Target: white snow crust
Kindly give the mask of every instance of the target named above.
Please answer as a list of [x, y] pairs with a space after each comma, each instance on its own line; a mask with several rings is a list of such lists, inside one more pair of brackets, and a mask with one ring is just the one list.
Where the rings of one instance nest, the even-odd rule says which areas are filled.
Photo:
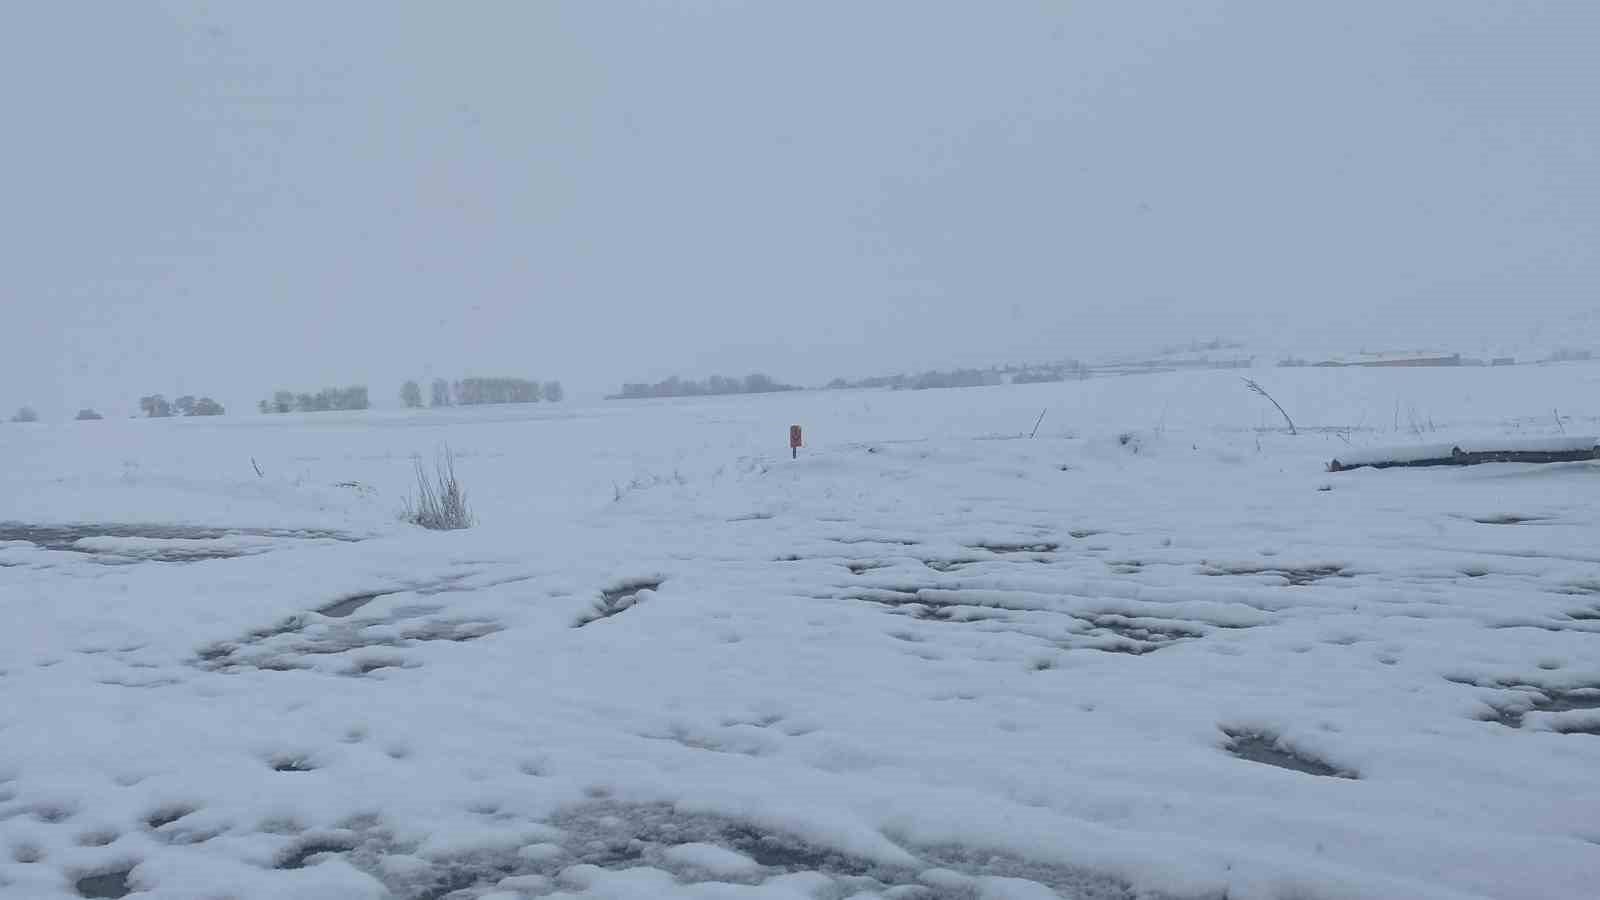
[[[1600, 879], [1600, 473], [1595, 463], [1324, 472], [1325, 461], [1365, 447], [1561, 440], [1551, 406], [1572, 430], [1597, 430], [1594, 366], [1440, 370], [1288, 370], [1258, 375], [1302, 428], [1297, 438], [1230, 372], [910, 393], [854, 392], [544, 407], [0, 427], [0, 898], [77, 898], [82, 879], [120, 879], [136, 898], [1045, 898], [1593, 898]], [[480, 523], [468, 531], [428, 533], [397, 520], [413, 464], [447, 439]], [[808, 447], [789, 460], [788, 425], [804, 425]]]

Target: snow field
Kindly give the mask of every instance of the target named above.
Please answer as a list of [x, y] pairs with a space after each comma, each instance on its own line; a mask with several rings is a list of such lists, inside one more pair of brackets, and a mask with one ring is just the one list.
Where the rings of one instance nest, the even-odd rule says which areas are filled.
[[[1283, 436], [1271, 406], [1215, 372], [912, 394], [855, 392], [545, 409], [94, 423], [3, 429], [0, 681], [0, 896], [277, 897], [1181, 898], [1590, 897], [1600, 872], [1600, 551], [1594, 550], [1598, 469], [1591, 464], [1325, 473], [1321, 465], [1349, 447], [1594, 433], [1593, 367], [1255, 373], [1307, 433]], [[481, 526], [428, 534], [395, 522], [411, 459], [448, 439]], [[783, 441], [790, 421], [806, 425], [809, 447], [792, 462]], [[1038, 439], [1019, 439], [1048, 406]]]

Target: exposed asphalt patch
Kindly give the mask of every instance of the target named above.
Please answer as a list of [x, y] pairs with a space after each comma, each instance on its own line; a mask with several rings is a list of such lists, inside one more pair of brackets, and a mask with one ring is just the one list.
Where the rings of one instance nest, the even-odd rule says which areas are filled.
[[[984, 626], [985, 630], [1013, 631], [1027, 637], [1051, 641], [1062, 649], [1087, 649], [1140, 656], [1181, 642], [1206, 637], [1206, 627], [1191, 621], [1128, 615], [1118, 612], [1069, 612], [1039, 608], [1033, 605], [1010, 605], [993, 601], [993, 591], [985, 591], [981, 602], [963, 602], [960, 591], [912, 584], [866, 588], [847, 593], [844, 597], [881, 606], [896, 614], [927, 621]], [[1006, 623], [1029, 616], [1033, 625]], [[1053, 621], [1061, 624], [1055, 629], [1038, 623]]]
[[364, 675], [387, 668], [405, 668], [409, 667], [405, 660], [397, 657], [372, 657], [356, 661], [348, 673], [354, 675]]
[[1566, 632], [1600, 634], [1600, 620], [1588, 616], [1564, 614], [1561, 619], [1518, 618], [1488, 623], [1487, 627], [1495, 629], [1513, 629], [1526, 628], [1555, 633]]
[[304, 868], [309, 861], [320, 855], [334, 853], [348, 853], [361, 845], [361, 838], [353, 834], [323, 834], [304, 838], [295, 842], [289, 849], [279, 855], [273, 867], [280, 870], [292, 870]]
[[[610, 869], [646, 865], [673, 868], [662, 861], [665, 849], [688, 843], [705, 843], [730, 849], [752, 859], [763, 871], [749, 876], [751, 881], [785, 873], [819, 873], [835, 881], [825, 896], [856, 896], [900, 890], [923, 900], [970, 900], [981, 893], [974, 879], [985, 877], [1024, 878], [1049, 887], [1064, 896], [1093, 900], [1132, 900], [1137, 896], [1125, 881], [1088, 869], [1034, 862], [984, 849], [947, 845], [919, 848], [902, 844], [918, 861], [908, 865], [884, 863], [810, 841], [796, 835], [729, 818], [680, 810], [665, 804], [630, 805], [601, 802], [568, 809], [550, 822], [566, 834], [562, 844], [569, 854], [555, 861], [554, 867], [588, 863]], [[947, 877], [936, 879], [922, 877], [931, 869], [941, 869]]]
[[17, 863], [25, 865], [31, 865], [42, 861], [46, 855], [43, 849], [33, 844], [24, 843], [13, 846], [12, 851], [12, 859]]
[[1202, 570], [1201, 574], [1214, 577], [1227, 576], [1273, 576], [1281, 578], [1290, 586], [1306, 586], [1331, 578], [1349, 578], [1354, 576], [1339, 566], [1283, 567], [1257, 566], [1226, 567], [1206, 565]]
[[[1560, 689], [1527, 684], [1501, 683], [1485, 684], [1469, 681], [1461, 681], [1474, 686], [1494, 688], [1508, 692], [1503, 701], [1489, 704], [1492, 714], [1484, 718], [1511, 728], [1522, 728], [1527, 714], [1531, 712], [1553, 713], [1600, 710], [1600, 685], [1566, 689]], [[1600, 730], [1600, 726], [1570, 723], [1554, 723], [1550, 729], [1562, 733], [1593, 734]]]
[[164, 806], [147, 816], [145, 821], [148, 827], [155, 830], [178, 821], [183, 818], [195, 812], [195, 808], [184, 805]]
[[[378, 619], [353, 621], [317, 622], [306, 616], [293, 616], [278, 624], [251, 632], [240, 640], [219, 642], [200, 649], [191, 664], [208, 671], [235, 672], [250, 669], [272, 671], [291, 671], [311, 668], [310, 657], [341, 654], [375, 647], [401, 649], [432, 641], [465, 642], [480, 639], [501, 630], [502, 626], [493, 620], [465, 618], [425, 618], [438, 610], [412, 608]], [[351, 671], [359, 673], [363, 662], [356, 660]], [[391, 657], [390, 662], [404, 663]]]
[[[118, 523], [40, 524], [6, 521], [0, 523], [0, 543], [11, 541], [29, 543], [41, 549], [76, 553], [105, 564], [128, 565], [146, 562], [182, 563], [231, 558], [268, 552], [270, 547], [242, 548], [195, 546], [178, 543], [184, 541], [212, 541], [232, 537], [252, 537], [291, 540], [357, 542], [359, 537], [335, 531], [311, 529], [222, 528], [152, 523]], [[102, 549], [81, 544], [84, 540], [94, 538], [125, 538], [175, 542], [171, 545], [121, 549]]]
[[602, 591], [599, 599], [590, 611], [579, 617], [572, 627], [580, 628], [595, 622], [618, 614], [630, 608], [639, 601], [642, 592], [658, 590], [665, 582], [665, 578], [653, 577], [645, 577], [625, 580], [608, 589]]
[[902, 546], [918, 546], [920, 541], [908, 539], [885, 537], [853, 537], [851, 538], [829, 538], [831, 542], [849, 545], [866, 544], [880, 544]]
[[87, 538], [103, 537], [175, 540], [212, 540], [235, 536], [245, 536], [311, 540], [321, 539], [354, 542], [361, 540], [354, 536], [334, 531], [314, 530], [240, 528], [223, 528], [162, 524], [100, 524], [42, 525], [11, 521], [0, 522], [0, 541], [22, 541], [32, 543], [44, 549], [72, 550], [77, 541]]
[[[923, 849], [918, 855], [943, 869], [976, 877], [996, 877], [1022, 879], [1044, 885], [1061, 897], [1084, 900], [1162, 900], [1160, 895], [1135, 891], [1126, 881], [1086, 868], [1033, 862], [1013, 855], [957, 845], [942, 845]], [[931, 889], [925, 896], [939, 900], [962, 900], [975, 894], [981, 897], [990, 895], [975, 889], [965, 889], [960, 884]]]
[[940, 560], [931, 559], [923, 561], [925, 566], [929, 569], [943, 573], [947, 573], [959, 570], [965, 567], [979, 562], [979, 560], [967, 559]]
[[334, 618], [342, 618], [347, 617], [378, 598], [394, 592], [375, 592], [353, 595], [339, 600], [316, 611], [323, 616]]
[[1014, 543], [1002, 542], [986, 542], [970, 545], [970, 549], [986, 551], [997, 554], [1034, 553], [1052, 553], [1060, 549], [1060, 544], [1052, 542]]
[[80, 896], [86, 898], [122, 898], [132, 892], [128, 880], [132, 867], [124, 869], [85, 876], [76, 880], [75, 887]]
[[[320, 615], [331, 618], [346, 618], [379, 598], [405, 593], [413, 593], [424, 596], [472, 589], [462, 587], [462, 583], [479, 573], [466, 571], [431, 581], [382, 590], [358, 593], [346, 596], [315, 610]], [[519, 577], [495, 582], [493, 586], [525, 580]]]
[[1223, 749], [1240, 759], [1316, 776], [1355, 779], [1359, 777], [1356, 773], [1336, 767], [1318, 758], [1288, 748], [1278, 736], [1267, 732], [1224, 729], [1229, 738]]
[[317, 767], [311, 764], [306, 758], [297, 756], [274, 757], [269, 763], [273, 771], [283, 773], [307, 773], [315, 771]]
[[1115, 613], [1102, 613], [1081, 616], [1094, 627], [1090, 634], [1097, 632], [1108, 633], [1121, 639], [1119, 643], [1094, 648], [1137, 655], [1160, 649], [1178, 641], [1204, 637], [1205, 633], [1192, 625], [1168, 620], [1156, 620], [1144, 617], [1131, 617]]
[[[971, 900], [984, 894], [982, 878], [1024, 879], [1079, 900], [1160, 900], [1158, 895], [1136, 893], [1125, 880], [1092, 869], [1033, 861], [1000, 851], [949, 844], [920, 847], [901, 841], [910, 859], [907, 863], [886, 863], [740, 819], [679, 809], [669, 804], [628, 804], [599, 799], [567, 808], [533, 828], [543, 830], [544, 841], [531, 853], [522, 848], [419, 855], [416, 845], [400, 841], [375, 818], [348, 821], [333, 829], [301, 834], [272, 861], [273, 869], [291, 871], [316, 865], [321, 857], [336, 855], [380, 880], [396, 900], [436, 900], [490, 890], [508, 877], [535, 876], [552, 879], [571, 867], [589, 865], [611, 870], [648, 866], [689, 879], [704, 875], [671, 851], [686, 844], [707, 844], [742, 854], [754, 864], [748, 872], [718, 875], [721, 881], [754, 885], [781, 874], [816, 873], [833, 882], [824, 894], [839, 897], [890, 892], [923, 900]], [[75, 885], [84, 898], [120, 898], [130, 895], [131, 866], [81, 877]], [[384, 866], [385, 858], [404, 855], [410, 864], [401, 870]]]

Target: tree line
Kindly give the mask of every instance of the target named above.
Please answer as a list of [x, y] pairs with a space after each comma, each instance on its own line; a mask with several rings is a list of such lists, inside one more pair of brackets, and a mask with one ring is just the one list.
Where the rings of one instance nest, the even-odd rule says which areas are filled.
[[[218, 416], [226, 414], [224, 407], [209, 397], [182, 396], [170, 402], [161, 394], [154, 394], [140, 398], [140, 410], [148, 418], [163, 418], [177, 416]], [[79, 417], [84, 418], [83, 413], [93, 410], [82, 410]]]
[[875, 388], [886, 388], [894, 390], [921, 390], [979, 386], [1003, 383], [1003, 378], [998, 371], [987, 371], [972, 369], [957, 369], [949, 371], [930, 371], [912, 375], [902, 374], [874, 377], [857, 380], [835, 379], [826, 386], [830, 389]]
[[1086, 379], [1091, 375], [1088, 367], [1075, 359], [1061, 364], [1028, 367], [1016, 372], [1010, 381], [1014, 384], [1024, 384], [1062, 382], [1071, 379]]
[[328, 387], [315, 394], [278, 390], [271, 399], [259, 401], [258, 408], [263, 413], [316, 412], [362, 410], [369, 408], [368, 388], [364, 385], [354, 385], [341, 388]]
[[[430, 384], [429, 406], [438, 407], [564, 401], [565, 393], [561, 382], [504, 377], [468, 377], [451, 382], [440, 377]], [[257, 404], [262, 414], [364, 410], [370, 408], [369, 389], [364, 384], [341, 387], [328, 387], [314, 393], [279, 390]], [[211, 397], [185, 395], [169, 401], [162, 393], [140, 397], [139, 406], [141, 415], [150, 419], [183, 416], [222, 416], [226, 409]], [[424, 407], [423, 387], [416, 380], [407, 380], [401, 389], [400, 398], [405, 408]], [[11, 416], [11, 422], [28, 423], [39, 421], [39, 414], [33, 407], [24, 406]], [[90, 407], [79, 410], [74, 418], [78, 421], [100, 421], [105, 417]]]
[[640, 383], [625, 383], [618, 394], [612, 395], [606, 399], [634, 399], [768, 393], [801, 390], [797, 387], [779, 383], [769, 376], [761, 373], [752, 373], [741, 378], [722, 376], [712, 376], [704, 381], [686, 380], [675, 376], [654, 384]]
[[[225, 414], [225, 409], [221, 404], [209, 397], [182, 396], [170, 402], [161, 393], [141, 397], [139, 403], [141, 413], [148, 418], [163, 418], [179, 416], [220, 416]], [[23, 406], [11, 418], [11, 422], [26, 423], [39, 421], [39, 415], [33, 407]], [[77, 421], [102, 421], [105, 417], [91, 408], [83, 408], [73, 417]]]
[[[560, 381], [547, 381], [542, 383], [536, 380], [512, 377], [468, 377], [451, 382], [440, 377], [431, 381], [427, 406], [433, 407], [464, 406], [546, 402], [561, 402], [564, 398], [564, 389]], [[424, 407], [422, 388], [419, 382], [412, 380], [404, 383], [399, 396], [403, 406], [410, 409]]]

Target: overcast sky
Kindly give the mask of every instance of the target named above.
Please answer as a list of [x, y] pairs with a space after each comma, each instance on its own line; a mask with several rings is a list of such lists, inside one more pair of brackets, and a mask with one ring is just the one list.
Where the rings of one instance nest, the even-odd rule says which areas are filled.
[[1292, 346], [1445, 344], [1448, 350], [1554, 331], [1600, 307], [1600, 182], [1597, 167], [1600, 4], [1591, 0], [1191, 0], [631, 2], [51, 2], [11, 4], [0, 27], [0, 305], [0, 402], [59, 418], [86, 404], [126, 415], [143, 392], [212, 394], [239, 411], [274, 389], [363, 382], [388, 406], [405, 376], [508, 374], [565, 380], [571, 394], [597, 394], [623, 381], [761, 370], [800, 383], [915, 368], [1093, 355], [1223, 335]]

